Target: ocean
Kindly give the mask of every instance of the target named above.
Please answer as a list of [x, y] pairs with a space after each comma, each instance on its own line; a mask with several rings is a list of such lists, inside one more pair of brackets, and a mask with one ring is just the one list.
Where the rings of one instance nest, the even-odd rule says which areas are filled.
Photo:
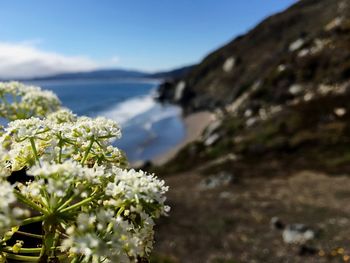
[[53, 81], [34, 81], [29, 83], [55, 92], [63, 103], [63, 106], [67, 107], [77, 114], [93, 117], [102, 116], [112, 119], [118, 122], [122, 129], [122, 138], [116, 141], [114, 145], [122, 149], [127, 155], [130, 162], [150, 160], [166, 152], [183, 140], [185, 133], [185, 128], [181, 116], [181, 109], [173, 105], [162, 105], [154, 100], [156, 89], [159, 83], [155, 81], [127, 80], [57, 80]]

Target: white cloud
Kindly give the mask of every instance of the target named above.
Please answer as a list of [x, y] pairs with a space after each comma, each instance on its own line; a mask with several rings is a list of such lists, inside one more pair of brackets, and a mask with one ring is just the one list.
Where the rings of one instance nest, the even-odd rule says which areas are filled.
[[95, 70], [93, 69], [101, 68], [101, 65], [95, 61], [87, 57], [81, 56], [69, 56], [63, 55], [53, 52], [44, 51], [40, 49], [31, 41], [18, 43], [0, 42], [0, 78], [23, 78], [43, 76], [67, 72], [73, 72]]

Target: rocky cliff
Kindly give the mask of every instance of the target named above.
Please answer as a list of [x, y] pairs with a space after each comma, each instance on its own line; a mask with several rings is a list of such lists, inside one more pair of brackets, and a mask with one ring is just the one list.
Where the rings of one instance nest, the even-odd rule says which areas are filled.
[[[283, 12], [269, 17], [245, 35], [239, 36], [231, 42], [209, 55], [182, 78], [174, 82], [171, 88], [163, 89], [168, 93], [161, 98], [181, 104], [189, 112], [204, 109], [215, 109], [219, 107], [225, 107], [236, 100], [243, 93], [256, 88], [258, 93], [271, 103], [284, 103], [296, 94], [289, 93], [289, 88], [294, 84], [311, 84], [315, 87], [319, 84], [336, 84], [346, 81], [350, 76], [350, 50], [349, 41], [350, 23], [349, 16], [350, 12], [348, 0], [302, 0]], [[169, 92], [172, 88], [173, 92]]]
[[[167, 167], [168, 171], [182, 170], [205, 163], [209, 171], [226, 167], [237, 170], [240, 166], [249, 167], [253, 162], [261, 175], [268, 164], [268, 169], [272, 169], [271, 162], [276, 162], [276, 170], [288, 168], [290, 163], [294, 163], [294, 168], [301, 167], [323, 169], [331, 171], [342, 171], [350, 169], [348, 164], [350, 160], [350, 106], [348, 102], [350, 98], [350, 3], [346, 0], [302, 0], [283, 12], [270, 17], [246, 34], [237, 38], [230, 43], [209, 55], [183, 78], [172, 83], [167, 83], [160, 95], [162, 99], [181, 104], [187, 113], [203, 109], [209, 109], [217, 113], [217, 120], [208, 127], [201, 140], [186, 147]], [[254, 173], [252, 168], [241, 172]]]

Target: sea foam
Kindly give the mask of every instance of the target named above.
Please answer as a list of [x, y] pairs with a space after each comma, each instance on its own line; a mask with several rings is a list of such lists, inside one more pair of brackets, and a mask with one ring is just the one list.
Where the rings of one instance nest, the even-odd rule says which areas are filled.
[[130, 120], [139, 115], [155, 107], [156, 102], [151, 94], [147, 95], [141, 96], [129, 99], [114, 106], [100, 113], [99, 114], [107, 118], [113, 119], [123, 126]]
[[115, 105], [104, 111], [98, 114], [116, 121], [123, 127], [131, 125], [137, 125], [142, 126], [146, 130], [150, 130], [153, 124], [162, 120], [165, 119], [181, 115], [181, 111], [180, 107], [167, 105], [167, 106], [162, 105], [154, 100], [154, 92], [149, 93], [149, 94], [132, 98], [124, 101]]

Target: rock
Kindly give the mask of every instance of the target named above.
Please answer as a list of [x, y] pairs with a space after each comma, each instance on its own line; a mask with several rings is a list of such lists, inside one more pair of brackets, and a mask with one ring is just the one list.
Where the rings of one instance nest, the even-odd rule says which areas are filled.
[[334, 111], [335, 115], [339, 117], [343, 117], [346, 113], [346, 109], [344, 108], [335, 108]]
[[264, 108], [260, 108], [258, 114], [259, 112], [259, 116], [261, 120], [266, 120], [268, 117], [268, 113], [266, 109]]
[[311, 50], [309, 49], [304, 49], [300, 50], [300, 52], [298, 53], [298, 57], [304, 57], [310, 54], [311, 52]]
[[236, 63], [236, 59], [235, 58], [231, 56], [232, 57], [227, 58], [223, 65], [223, 70], [226, 72], [230, 72], [234, 67]]
[[287, 67], [285, 66], [287, 65], [281, 64], [277, 67], [277, 71], [280, 72], [282, 72], [286, 70]]
[[309, 92], [305, 94], [303, 98], [305, 102], [306, 100], [306, 102], [312, 100], [314, 98], [314, 94], [311, 92]]
[[298, 57], [304, 57], [308, 55], [313, 55], [317, 53], [322, 51], [326, 46], [330, 44], [330, 40], [324, 39], [315, 39], [313, 42], [313, 46], [309, 48], [305, 48], [300, 51], [299, 50]]
[[256, 117], [251, 117], [247, 119], [246, 122], [246, 126], [249, 127], [250, 127], [255, 124], [258, 120]]
[[248, 118], [252, 116], [253, 115], [253, 111], [251, 109], [247, 109], [246, 111], [245, 109], [244, 115], [247, 119]]
[[186, 86], [186, 83], [184, 81], [180, 81], [176, 86], [175, 89], [174, 100], [176, 101], [180, 101], [182, 99], [184, 90]]
[[324, 31], [331, 31], [340, 27], [342, 24], [344, 20], [344, 18], [342, 17], [337, 17], [335, 18], [326, 25], [324, 29], [326, 30]]
[[324, 95], [330, 94], [333, 90], [335, 87], [331, 85], [320, 84], [317, 90], [319, 94]]
[[170, 81], [165, 81], [159, 85], [157, 93], [158, 93], [156, 99], [161, 102], [172, 102], [174, 98], [175, 89], [174, 82]]
[[211, 136], [212, 134], [213, 136], [213, 133], [217, 131], [220, 126], [221, 126], [222, 122], [221, 120], [217, 120], [212, 122], [206, 127], [206, 128], [203, 134], [203, 138], [204, 140]]
[[204, 145], [206, 146], [210, 146], [214, 144], [219, 140], [221, 136], [217, 133], [214, 133], [204, 140]]
[[301, 93], [303, 91], [303, 87], [299, 84], [293, 84], [293, 85], [289, 87], [289, 93], [293, 95], [297, 95]]
[[226, 186], [233, 182], [234, 181], [234, 177], [231, 173], [225, 172], [221, 172], [221, 173], [209, 177], [204, 179], [200, 182], [199, 187], [200, 189], [205, 190], [213, 189], [220, 186]]
[[304, 44], [304, 40], [301, 38], [298, 39], [290, 44], [289, 47], [289, 51], [292, 52], [293, 52], [301, 48]]
[[315, 232], [304, 224], [292, 224], [286, 226], [282, 233], [283, 241], [288, 244], [305, 244], [306, 242], [311, 240], [315, 238]]

